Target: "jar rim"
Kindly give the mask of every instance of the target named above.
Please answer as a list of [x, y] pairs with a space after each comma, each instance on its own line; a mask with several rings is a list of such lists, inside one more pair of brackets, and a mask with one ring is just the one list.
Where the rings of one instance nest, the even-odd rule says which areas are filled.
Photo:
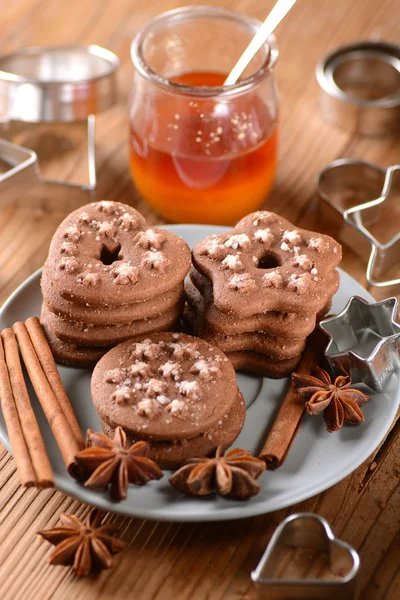
[[261, 21], [238, 11], [221, 7], [201, 5], [197, 6], [186, 6], [164, 12], [152, 19], [138, 32], [131, 45], [131, 58], [134, 66], [141, 75], [167, 90], [178, 94], [201, 97], [228, 96], [246, 91], [258, 83], [270, 73], [278, 57], [278, 49], [275, 36], [271, 35], [262, 47], [266, 52], [266, 58], [262, 65], [250, 76], [231, 85], [209, 86], [192, 86], [172, 81], [164, 77], [150, 67], [143, 56], [143, 45], [148, 36], [172, 20], [176, 22], [186, 20], [190, 18], [208, 17], [226, 19], [246, 25], [255, 33], [261, 25]]

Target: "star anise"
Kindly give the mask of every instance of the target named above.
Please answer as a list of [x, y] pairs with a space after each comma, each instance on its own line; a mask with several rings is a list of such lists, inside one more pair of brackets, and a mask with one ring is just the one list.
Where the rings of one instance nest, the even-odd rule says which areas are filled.
[[111, 568], [113, 564], [112, 555], [122, 551], [127, 544], [113, 536], [118, 532], [118, 527], [111, 524], [101, 525], [102, 515], [99, 510], [95, 509], [90, 512], [84, 523], [74, 515], [60, 514], [61, 526], [46, 530], [38, 531], [39, 535], [56, 547], [48, 559], [49, 563], [53, 565], [72, 565], [75, 573], [78, 577], [88, 576], [92, 571]]
[[224, 454], [223, 446], [219, 446], [214, 458], [201, 457], [189, 459], [186, 464], [173, 474], [168, 481], [176, 489], [188, 495], [198, 496], [209, 495], [215, 491], [222, 496], [227, 496], [238, 499], [245, 500], [256, 494], [260, 491], [260, 486], [255, 480], [266, 470], [265, 462], [253, 456], [249, 451], [238, 448], [233, 449]]
[[110, 495], [112, 499], [118, 501], [126, 499], [128, 486], [129, 483], [140, 486], [144, 485], [151, 480], [159, 479], [164, 475], [158, 465], [148, 457], [149, 449], [149, 444], [143, 441], [138, 441], [127, 448], [126, 435], [121, 427], [117, 427], [112, 440], [104, 434], [88, 430], [87, 433], [86, 448], [76, 455], [76, 462], [81, 472], [80, 478], [85, 479], [89, 476], [85, 483], [86, 487], [97, 490], [105, 490], [110, 487]]
[[321, 368], [317, 366], [316, 371], [317, 378], [310, 375], [292, 373], [292, 381], [300, 394], [308, 399], [305, 405], [306, 409], [310, 415], [320, 414], [323, 410], [327, 431], [332, 432], [338, 430], [343, 426], [343, 423], [358, 424], [364, 421], [364, 417], [360, 409], [370, 398], [357, 389], [350, 388], [351, 380], [349, 374], [337, 376], [333, 383], [327, 372]]

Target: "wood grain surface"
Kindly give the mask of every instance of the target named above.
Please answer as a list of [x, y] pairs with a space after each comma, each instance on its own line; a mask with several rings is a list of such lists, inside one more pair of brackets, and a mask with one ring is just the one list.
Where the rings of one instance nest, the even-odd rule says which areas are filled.
[[[37, 539], [35, 531], [55, 525], [62, 510], [83, 516], [90, 508], [56, 491], [20, 488], [13, 458], [0, 446], [0, 599], [5, 600], [129, 598], [166, 600], [253, 599], [254, 593], [249, 575], [258, 561], [276, 525], [290, 512], [301, 510], [320, 513], [332, 524], [335, 534], [353, 545], [360, 553], [359, 599], [366, 600], [395, 599], [400, 597], [400, 462], [400, 425], [396, 423], [377, 453], [347, 478], [329, 490], [297, 506], [256, 518], [217, 524], [169, 524], [108, 516], [122, 527], [129, 549], [116, 558], [116, 567], [94, 579], [77, 580], [70, 569], [49, 566], [46, 561], [51, 547]], [[367, 139], [336, 130], [323, 121], [318, 112], [318, 87], [313, 73], [318, 59], [335, 46], [362, 38], [398, 41], [400, 26], [399, 0], [299, 0], [289, 18], [278, 29], [280, 56], [276, 71], [282, 105], [279, 171], [275, 186], [265, 205], [304, 227], [324, 228], [318, 220], [315, 180], [318, 171], [336, 157], [358, 157], [387, 166], [399, 160], [399, 138]], [[4, 3], [0, 25], [1, 52], [7, 52], [22, 46], [38, 44], [97, 43], [113, 50], [121, 59], [118, 106], [98, 118], [97, 137], [98, 198], [114, 199], [134, 205], [153, 223], [161, 222], [136, 194], [128, 169], [128, 142], [127, 104], [131, 78], [130, 45], [133, 36], [150, 17], [183, 3], [179, 0], [15, 0]], [[0, 210], [0, 288], [2, 301], [30, 274], [43, 264], [53, 232], [69, 208], [54, 198], [38, 207], [8, 206]], [[33, 129], [19, 133], [19, 140], [39, 151], [43, 171], [54, 177], [86, 181], [84, 140], [78, 128], [52, 128], [41, 137]], [[208, 0], [209, 4], [234, 8], [263, 19], [274, 0]], [[365, 262], [346, 249], [342, 267], [364, 284]]]

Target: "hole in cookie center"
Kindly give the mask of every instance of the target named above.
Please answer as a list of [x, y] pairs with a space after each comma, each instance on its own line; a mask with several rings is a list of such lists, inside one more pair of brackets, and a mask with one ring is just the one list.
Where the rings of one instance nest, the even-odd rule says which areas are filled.
[[100, 261], [105, 265], [110, 265], [116, 261], [120, 260], [121, 258], [119, 255], [121, 249], [121, 245], [119, 244], [111, 249], [103, 244], [100, 254]]
[[275, 255], [268, 253], [260, 257], [258, 261], [257, 268], [264, 269], [272, 269], [280, 266], [281, 264], [279, 260]]

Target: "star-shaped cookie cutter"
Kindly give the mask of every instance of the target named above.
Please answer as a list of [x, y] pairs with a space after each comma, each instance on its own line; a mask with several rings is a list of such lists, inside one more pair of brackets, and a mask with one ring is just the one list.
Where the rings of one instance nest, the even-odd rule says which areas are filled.
[[[356, 577], [358, 573], [360, 562], [358, 554], [351, 546], [335, 537], [327, 521], [320, 516], [312, 513], [296, 513], [286, 518], [276, 529], [258, 565], [251, 575], [252, 579], [263, 597], [270, 599], [304, 598], [308, 600], [312, 598], [321, 598], [335, 600], [352, 600], [355, 596]], [[286, 553], [299, 548], [305, 548], [326, 555], [329, 565], [330, 577], [318, 579], [298, 579], [279, 577], [277, 573]]]
[[382, 192], [379, 198], [370, 201], [350, 208], [344, 211], [343, 216], [347, 223], [362, 234], [371, 244], [371, 251], [368, 262], [366, 273], [366, 278], [369, 284], [378, 288], [383, 288], [400, 285], [400, 277], [394, 279], [383, 281], [379, 281], [374, 278], [374, 272], [378, 261], [382, 264], [385, 259], [390, 255], [396, 257], [397, 244], [399, 246], [397, 256], [400, 256], [400, 231], [390, 240], [384, 244], [380, 243], [372, 234], [363, 223], [363, 212], [376, 207], [387, 201], [394, 186], [394, 179], [398, 176], [400, 182], [400, 165], [394, 165], [387, 169]]
[[379, 392], [383, 390], [388, 380], [394, 372], [400, 370], [400, 333], [399, 308], [398, 300], [394, 297], [375, 303], [370, 303], [355, 295], [350, 300], [342, 312], [337, 315], [321, 321], [320, 326], [323, 331], [327, 333], [330, 339], [325, 352], [325, 356], [333, 372], [337, 375], [344, 371], [350, 374], [354, 383], [363, 382], [373, 389]]

